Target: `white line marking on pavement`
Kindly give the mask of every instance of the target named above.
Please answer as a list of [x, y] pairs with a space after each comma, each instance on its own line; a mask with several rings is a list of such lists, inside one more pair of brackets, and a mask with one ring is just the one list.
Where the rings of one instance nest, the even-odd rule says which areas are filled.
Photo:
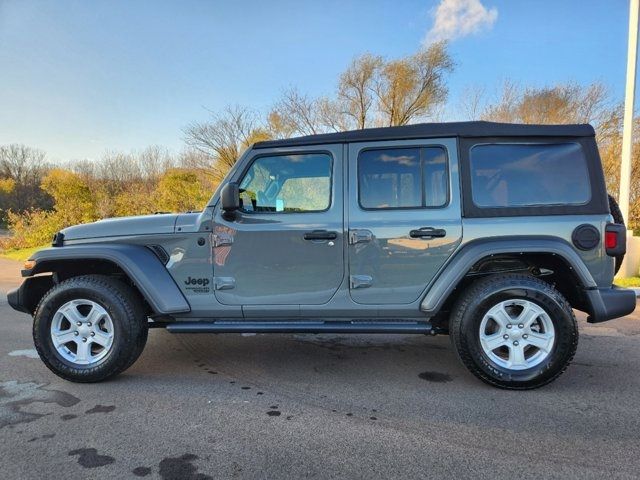
[[23, 356], [29, 358], [38, 359], [39, 357], [36, 350], [34, 349], [27, 349], [23, 350], [19, 350], [11, 351], [8, 356]]

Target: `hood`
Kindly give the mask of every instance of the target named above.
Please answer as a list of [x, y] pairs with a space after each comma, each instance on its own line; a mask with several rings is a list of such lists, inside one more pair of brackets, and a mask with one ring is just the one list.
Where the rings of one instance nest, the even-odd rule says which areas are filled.
[[174, 233], [176, 221], [179, 216], [176, 214], [157, 214], [151, 215], [114, 218], [102, 220], [91, 223], [72, 226], [61, 230], [65, 240], [75, 240], [106, 237], [125, 236], [155, 234], [170, 234]]

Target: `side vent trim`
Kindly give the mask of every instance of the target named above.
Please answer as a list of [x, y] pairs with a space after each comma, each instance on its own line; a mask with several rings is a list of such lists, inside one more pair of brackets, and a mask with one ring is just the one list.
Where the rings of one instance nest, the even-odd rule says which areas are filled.
[[162, 263], [164, 266], [168, 263], [170, 258], [168, 254], [164, 248], [162, 246], [158, 245], [148, 245], [147, 248], [149, 248], [158, 258]]

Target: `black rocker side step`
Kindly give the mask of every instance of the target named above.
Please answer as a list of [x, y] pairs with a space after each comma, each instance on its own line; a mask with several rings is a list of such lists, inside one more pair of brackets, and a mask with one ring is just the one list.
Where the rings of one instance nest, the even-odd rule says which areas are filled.
[[427, 321], [404, 322], [397, 321], [387, 322], [339, 321], [208, 321], [171, 321], [158, 326], [164, 326], [169, 332], [176, 333], [312, 333], [363, 333], [410, 334], [436, 334], [432, 325]]

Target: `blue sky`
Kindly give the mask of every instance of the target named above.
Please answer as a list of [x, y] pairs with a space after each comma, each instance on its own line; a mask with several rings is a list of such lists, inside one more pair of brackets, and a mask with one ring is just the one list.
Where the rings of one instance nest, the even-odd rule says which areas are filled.
[[[434, 12], [441, 0], [349, 1], [141, 1], [58, 1], [0, 0], [0, 144], [20, 142], [45, 150], [53, 160], [97, 158], [106, 150], [139, 150], [151, 144], [164, 145], [177, 152], [183, 148], [181, 129], [190, 122], [206, 120], [209, 110], [218, 110], [229, 104], [242, 104], [265, 112], [284, 89], [294, 86], [311, 95], [332, 94], [337, 77], [354, 56], [367, 51], [393, 58], [416, 52], [434, 25]], [[450, 99], [445, 116], [456, 119], [455, 105], [467, 86], [484, 85], [490, 91], [508, 77], [525, 85], [544, 85], [568, 81], [605, 83], [616, 101], [622, 100], [625, 80], [628, 7], [627, 0], [480, 0], [486, 11], [498, 14], [477, 31], [451, 41], [451, 52], [458, 66], [450, 78]]]

